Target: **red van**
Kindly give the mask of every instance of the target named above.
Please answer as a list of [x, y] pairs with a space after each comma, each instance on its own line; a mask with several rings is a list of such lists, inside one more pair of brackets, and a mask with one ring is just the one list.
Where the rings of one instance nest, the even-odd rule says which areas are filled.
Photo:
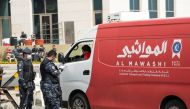
[[[190, 18], [173, 18], [171, 19], [164, 19], [152, 20], [138, 21], [104, 24], [97, 26], [91, 30], [85, 35], [74, 43], [69, 50], [65, 53], [64, 58], [58, 58], [63, 64], [59, 65], [62, 72], [60, 76], [60, 80], [63, 93], [62, 97], [65, 104], [67, 104], [72, 109], [190, 109], [190, 50]], [[89, 58], [84, 58], [86, 53], [90, 54]]]

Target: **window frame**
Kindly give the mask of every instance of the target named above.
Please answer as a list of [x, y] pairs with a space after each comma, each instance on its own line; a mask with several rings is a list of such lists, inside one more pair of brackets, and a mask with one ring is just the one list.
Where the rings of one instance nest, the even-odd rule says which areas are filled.
[[[76, 62], [87, 61], [91, 58], [92, 54], [92, 50], [94, 46], [94, 40], [85, 40], [83, 41], [82, 41], [75, 43], [66, 55], [64, 59], [65, 61], [65, 63], [71, 63]], [[69, 57], [74, 48], [81, 43], [85, 43], [83, 42], [88, 42], [92, 43], [91, 51], [91, 55], [90, 55], [89, 59], [86, 60], [74, 61], [67, 62], [66, 59], [67, 61]]]

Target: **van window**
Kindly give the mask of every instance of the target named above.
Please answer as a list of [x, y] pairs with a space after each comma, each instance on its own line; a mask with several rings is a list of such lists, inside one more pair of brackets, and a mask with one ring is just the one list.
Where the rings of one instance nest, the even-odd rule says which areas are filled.
[[77, 43], [71, 50], [66, 57], [66, 62], [72, 62], [81, 61], [88, 60], [90, 58], [91, 54], [91, 50], [93, 46], [93, 41], [85, 41], [83, 42]]

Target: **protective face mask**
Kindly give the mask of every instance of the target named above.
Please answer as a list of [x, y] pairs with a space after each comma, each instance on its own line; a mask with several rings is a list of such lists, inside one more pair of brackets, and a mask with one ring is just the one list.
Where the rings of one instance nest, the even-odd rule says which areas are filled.
[[27, 59], [29, 60], [33, 58], [32, 57], [31, 55], [27, 55]]

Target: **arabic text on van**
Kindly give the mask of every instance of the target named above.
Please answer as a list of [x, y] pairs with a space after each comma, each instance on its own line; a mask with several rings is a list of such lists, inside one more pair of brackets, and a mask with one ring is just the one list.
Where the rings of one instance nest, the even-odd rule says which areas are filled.
[[127, 60], [129, 61], [121, 60], [122, 59], [128, 58], [130, 59], [135, 55], [139, 57], [139, 59], [146, 59], [150, 57], [148, 56], [152, 56], [150, 55], [157, 57], [163, 54], [166, 54], [167, 50], [167, 45], [168, 41], [162, 41], [161, 46], [159, 45], [151, 46], [153, 45], [148, 45], [147, 46], [146, 41], [145, 41], [141, 43], [139, 43], [139, 40], [135, 40], [135, 43], [130, 47], [127, 45], [124, 46], [122, 50], [123, 52], [123, 54], [121, 54], [117, 55], [117, 59], [118, 59], [116, 63], [116, 66], [138, 66], [145, 67], [143, 66], [152, 67], [166, 67], [166, 63], [165, 61], [161, 61], [160, 59], [160, 61], [150, 60], [149, 59], [145, 61], [139, 60]]
[[146, 41], [142, 42], [144, 43], [140, 43], [138, 42], [140, 41], [136, 40], [134, 45], [133, 45], [130, 47], [127, 45], [124, 46], [122, 50], [123, 52], [123, 54], [121, 54], [117, 55], [117, 58], [131, 58], [133, 54], [134, 55], [140, 55], [139, 58], [147, 58], [151, 55], [158, 56], [162, 54], [165, 54], [167, 50], [167, 41], [163, 41], [162, 43], [162, 47], [161, 47], [158, 45], [157, 45], [154, 47], [153, 47], [150, 45], [146, 45]]

